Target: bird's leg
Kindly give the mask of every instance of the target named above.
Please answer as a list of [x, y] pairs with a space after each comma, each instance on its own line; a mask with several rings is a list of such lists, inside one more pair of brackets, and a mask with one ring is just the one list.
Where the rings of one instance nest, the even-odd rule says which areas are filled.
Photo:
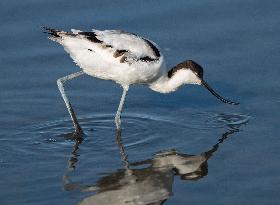
[[116, 131], [116, 141], [119, 149], [120, 155], [121, 153], [121, 158], [124, 166], [126, 170], [129, 170], [129, 167], [128, 156], [125, 151], [124, 146], [122, 142], [121, 130], [120, 129]]
[[115, 118], [115, 121], [117, 130], [120, 130], [121, 126], [121, 114], [125, 100], [129, 87], [130, 86], [123, 86], [123, 91], [121, 99], [119, 105]]
[[75, 128], [75, 132], [77, 133], [82, 132], [82, 130], [78, 122], [77, 118], [71, 105], [66, 95], [64, 90], [64, 86], [63, 84], [67, 81], [75, 78], [84, 74], [83, 70], [78, 72], [74, 73], [58, 79], [57, 82], [58, 87], [63, 99], [65, 103], [72, 120]]

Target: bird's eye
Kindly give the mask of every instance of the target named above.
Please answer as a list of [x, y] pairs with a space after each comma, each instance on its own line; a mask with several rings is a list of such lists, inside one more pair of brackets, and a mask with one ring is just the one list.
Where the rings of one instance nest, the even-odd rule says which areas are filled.
[[198, 70], [197, 75], [200, 79], [201, 78], [203, 77], [203, 72], [199, 71]]

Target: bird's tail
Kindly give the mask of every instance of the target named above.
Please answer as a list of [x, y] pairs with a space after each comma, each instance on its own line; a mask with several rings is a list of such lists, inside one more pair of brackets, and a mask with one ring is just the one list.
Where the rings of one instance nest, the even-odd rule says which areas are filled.
[[47, 27], [42, 27], [43, 33], [46, 33], [54, 37], [61, 37], [60, 34], [64, 32], [56, 29], [55, 29]]
[[71, 34], [64, 31], [59, 30], [52, 28], [46, 27], [42, 27], [43, 33], [49, 34], [48, 38], [53, 41], [60, 43], [62, 43], [62, 37], [68, 35], [66, 36], [70, 35], [71, 35]]

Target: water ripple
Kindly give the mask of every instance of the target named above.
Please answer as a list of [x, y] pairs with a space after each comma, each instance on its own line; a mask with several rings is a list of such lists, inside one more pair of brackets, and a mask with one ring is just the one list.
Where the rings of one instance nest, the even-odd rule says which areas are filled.
[[[153, 115], [134, 113], [130, 113], [123, 115], [122, 121], [123, 135], [123, 139], [125, 146], [132, 149], [136, 147], [145, 147], [146, 144], [156, 144], [168, 139], [171, 136], [179, 136], [187, 133], [190, 135], [195, 132], [200, 130], [219, 129], [224, 127], [237, 129], [242, 124], [246, 124], [251, 118], [247, 115], [242, 114], [224, 113], [199, 112], [201, 113], [193, 113], [183, 119], [179, 119], [175, 116], [169, 116]], [[41, 150], [53, 149], [71, 145], [73, 141], [69, 137], [73, 131], [72, 122], [68, 119], [66, 120], [58, 120], [35, 125], [29, 127], [25, 127], [17, 136], [12, 136], [2, 140], [10, 141], [10, 147], [18, 152], [22, 151], [26, 153], [35, 154]], [[115, 137], [114, 139], [115, 133], [114, 114], [97, 114], [85, 116], [79, 119], [81, 125], [84, 130], [85, 136], [85, 142], [89, 144], [90, 149], [116, 150]], [[29, 149], [31, 145], [33, 149]]]

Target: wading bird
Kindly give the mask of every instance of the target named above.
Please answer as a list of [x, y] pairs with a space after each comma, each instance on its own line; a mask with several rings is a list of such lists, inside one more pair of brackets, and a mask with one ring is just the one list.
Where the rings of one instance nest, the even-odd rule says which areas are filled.
[[73, 109], [65, 93], [63, 84], [67, 81], [75, 78], [84, 74], [101, 79], [114, 81], [122, 86], [123, 92], [115, 118], [116, 127], [119, 131], [121, 123], [121, 114], [127, 93], [130, 85], [141, 84], [147, 85], [151, 89], [157, 92], [164, 93], [168, 93], [176, 91], [181, 86], [187, 84], [194, 84], [201, 85], [210, 91], [216, 97], [223, 102], [236, 105], [237, 103], [227, 100], [222, 97], [217, 93], [207, 84], [203, 78], [203, 68], [197, 63], [192, 60], [185, 60], [169, 70], [165, 66], [164, 58], [155, 43], [147, 39], [132, 33], [125, 32], [120, 30], [93, 30], [88, 32], [72, 29], [70, 33], [51, 28], [43, 27], [45, 33], [49, 34], [49, 39], [62, 45], [67, 53], [69, 53], [74, 62], [81, 68], [81, 71], [68, 75], [57, 80], [58, 87], [72, 119], [76, 132], [81, 132], [82, 130], [79, 124]]

